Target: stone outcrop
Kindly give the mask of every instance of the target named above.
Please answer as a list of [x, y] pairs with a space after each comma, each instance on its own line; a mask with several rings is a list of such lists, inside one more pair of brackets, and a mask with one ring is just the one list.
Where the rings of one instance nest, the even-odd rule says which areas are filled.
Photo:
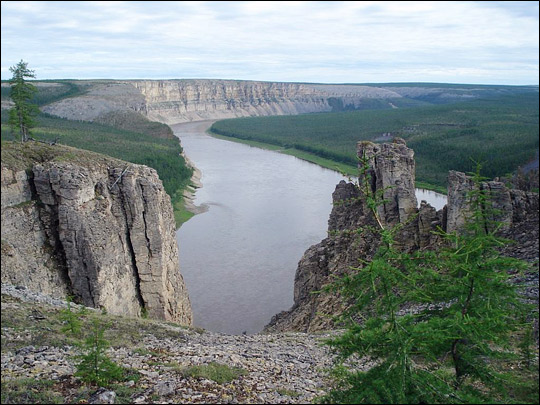
[[[369, 229], [378, 226], [376, 218], [369, 209], [361, 187], [342, 181], [337, 186], [333, 196], [334, 206], [329, 218], [328, 237], [308, 249], [300, 261], [296, 272], [293, 307], [274, 316], [264, 331], [271, 332], [293, 330], [308, 332], [333, 328], [333, 317], [343, 311], [343, 304], [337, 293], [320, 292], [337, 277], [347, 274], [352, 268], [361, 266], [362, 260], [369, 260], [377, 250], [380, 243], [380, 236]], [[401, 229], [395, 238], [397, 245], [405, 251], [434, 248], [443, 242], [433, 231], [439, 228], [451, 232], [460, 230], [468, 213], [466, 196], [473, 186], [472, 180], [463, 173], [449, 172], [448, 205], [438, 211], [423, 201], [417, 209], [414, 186], [415, 180], [413, 151], [406, 147], [404, 140], [398, 139], [389, 144], [375, 144], [368, 142], [359, 142], [357, 151], [359, 158], [367, 161], [371, 192], [382, 194], [386, 202], [378, 208], [378, 216], [384, 227], [400, 224]], [[493, 207], [500, 212], [497, 219], [504, 223], [501, 235], [514, 240], [518, 243], [508, 245], [503, 253], [507, 255], [538, 263], [538, 193], [507, 189], [503, 183], [494, 181], [481, 184], [493, 197]], [[538, 300], [538, 270], [520, 279], [527, 297]], [[364, 179], [360, 176], [359, 185], [365, 185]]]
[[[443, 88], [415, 86], [387, 86], [340, 84], [320, 84], [209, 79], [178, 79], [174, 80], [78, 81], [77, 86], [84, 90], [84, 94], [71, 97], [46, 105], [41, 109], [48, 113], [70, 119], [94, 121], [110, 124], [110, 117], [106, 118], [108, 114], [129, 113], [134, 112], [142, 114], [151, 120], [171, 125], [184, 122], [252, 116], [289, 115], [318, 112], [353, 110], [367, 108], [399, 108], [400, 103], [395, 101], [403, 98], [437, 103], [484, 97], [487, 90], [483, 88], [448, 86]], [[503, 94], [504, 89], [494, 88], [488, 91], [490, 95]], [[538, 91], [531, 88], [526, 91]]]
[[339, 99], [342, 104], [359, 106], [363, 99], [401, 97], [396, 93], [381, 89], [364, 86], [332, 86], [291, 83], [244, 81], [224, 80], [173, 80], [169, 81], [138, 81], [130, 82], [145, 96], [147, 108], [146, 112], [149, 119], [172, 124], [180, 122], [253, 116], [286, 115], [331, 111], [333, 109], [332, 100]]
[[[87, 306], [106, 309], [109, 313], [136, 316], [144, 315], [191, 325], [191, 307], [179, 266], [174, 220], [170, 201], [155, 170], [145, 166], [131, 164], [96, 154], [58, 145], [53, 147], [36, 144], [6, 144], [2, 151], [2, 283], [14, 284], [57, 296], [73, 295], [77, 301]], [[29, 150], [36, 156], [26, 160]]]
[[372, 193], [382, 192], [383, 203], [378, 208], [378, 215], [386, 224], [394, 226], [399, 223], [404, 224], [415, 211], [417, 206], [417, 201], [415, 191], [415, 168], [414, 153], [412, 149], [406, 147], [405, 141], [397, 137], [393, 143], [376, 144], [371, 142], [359, 142], [357, 154], [360, 158], [365, 158], [368, 166], [367, 176], [370, 180], [370, 185]]
[[180, 80], [176, 81], [143, 81], [131, 82], [145, 97], [147, 108], [146, 112], [149, 119], [172, 124], [181, 122], [250, 116], [285, 115], [314, 112], [327, 111], [331, 109], [321, 94], [300, 84], [250, 82], [244, 81], [204, 80]]
[[[511, 233], [512, 227], [521, 222], [534, 218], [534, 213], [538, 214], [538, 200], [537, 193], [528, 192], [514, 189], [508, 189], [503, 182], [496, 181], [491, 181], [482, 183], [482, 187], [493, 200], [493, 208], [496, 212], [496, 219], [502, 223], [503, 232], [507, 233]], [[448, 178], [448, 199], [453, 203], [448, 205], [448, 211], [447, 228], [449, 232], [457, 231], [462, 227], [469, 212], [467, 205], [467, 193], [473, 189], [473, 182], [471, 178], [460, 172], [450, 171]]]
[[70, 119], [97, 121], [111, 112], [119, 112], [134, 111], [144, 115], [151, 120], [171, 124], [194, 121], [252, 116], [291, 115], [306, 113], [331, 111], [341, 107], [353, 108], [361, 108], [365, 100], [376, 98], [386, 100], [403, 97], [396, 92], [372, 86], [344, 85], [318, 85], [295, 83], [266, 82], [231, 80], [193, 79], [181, 80], [147, 80], [115, 81], [90, 83], [86, 94], [61, 100], [43, 107], [44, 112]]

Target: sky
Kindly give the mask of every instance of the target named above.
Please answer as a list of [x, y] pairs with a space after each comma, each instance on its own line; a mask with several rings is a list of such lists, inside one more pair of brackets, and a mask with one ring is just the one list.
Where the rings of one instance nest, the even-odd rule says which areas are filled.
[[188, 79], [193, 78], [324, 83], [365, 83], [422, 82], [521, 85], [539, 85], [539, 1], [533, 1], [328, 1], [219, 1], [215, 2], [195, 1], [1, 1], [1, 79], [12, 78], [9, 68], [23, 59], [39, 79]]

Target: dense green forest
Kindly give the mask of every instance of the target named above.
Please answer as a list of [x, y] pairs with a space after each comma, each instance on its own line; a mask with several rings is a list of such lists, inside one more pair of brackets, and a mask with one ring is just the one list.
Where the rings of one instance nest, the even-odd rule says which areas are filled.
[[416, 106], [412, 108], [397, 108], [386, 110], [369, 110], [311, 114], [295, 116], [279, 116], [232, 119], [215, 122], [211, 129], [213, 133], [246, 141], [257, 141], [278, 146], [293, 154], [305, 152], [333, 161], [347, 164], [354, 175], [356, 165], [356, 143], [361, 140], [369, 140], [377, 142], [389, 141], [396, 136], [402, 137], [415, 152], [417, 181], [445, 188], [448, 169], [469, 172], [475, 168], [474, 160], [483, 164], [485, 175], [492, 178], [509, 174], [535, 157], [539, 146], [539, 103], [538, 92], [525, 92], [518, 94], [514, 93], [469, 101], [440, 105]]
[[[145, 118], [135, 113], [112, 114], [104, 118], [102, 123], [69, 120], [41, 113], [36, 118], [36, 125], [32, 130], [32, 137], [39, 140], [52, 141], [58, 139], [59, 143], [104, 154], [137, 164], [143, 164], [156, 169], [166, 191], [171, 197], [175, 212], [177, 226], [190, 215], [183, 208], [182, 194], [185, 187], [189, 184], [193, 169], [188, 168], [184, 160], [180, 155], [182, 149], [178, 140], [172, 133], [171, 129], [164, 124], [149, 121]], [[38, 87], [38, 92], [33, 102], [40, 105], [85, 92], [85, 85], [66, 82], [60, 82], [59, 86]], [[18, 140], [9, 129], [7, 110], [2, 109], [1, 120], [1, 142]], [[2, 87], [2, 100], [9, 99], [9, 87]]]

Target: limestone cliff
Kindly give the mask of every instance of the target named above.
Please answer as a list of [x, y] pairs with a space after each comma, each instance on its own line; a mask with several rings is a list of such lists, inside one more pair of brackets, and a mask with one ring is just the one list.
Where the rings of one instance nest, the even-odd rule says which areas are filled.
[[[378, 234], [369, 231], [370, 227], [376, 226], [376, 219], [367, 206], [367, 202], [356, 185], [342, 181], [337, 186], [333, 196], [334, 206], [329, 219], [328, 237], [308, 249], [300, 261], [296, 272], [294, 290], [294, 304], [292, 308], [273, 317], [265, 331], [285, 331], [290, 330], [313, 331], [333, 328], [332, 316], [340, 313], [343, 309], [341, 299], [334, 293], [313, 294], [338, 277], [350, 272], [350, 268], [361, 266], [361, 260], [369, 260], [375, 254], [380, 242]], [[396, 139], [392, 144], [376, 144], [361, 141], [358, 145], [358, 156], [368, 161], [369, 185], [373, 193], [383, 193], [385, 203], [379, 207], [379, 216], [384, 226], [400, 224], [402, 228], [395, 238], [398, 245], [404, 252], [436, 247], [443, 241], [432, 232], [439, 227], [450, 232], [458, 230], [463, 225], [467, 209], [465, 197], [473, 184], [470, 178], [460, 172], [449, 172], [448, 205], [438, 211], [423, 201], [417, 209], [414, 186], [415, 180], [413, 151], [406, 147], [404, 140]], [[538, 263], [538, 193], [507, 189], [503, 183], [492, 181], [481, 186], [490, 190], [494, 197], [493, 206], [501, 212], [499, 219], [504, 222], [503, 235], [518, 242], [505, 248], [505, 254]], [[519, 280], [525, 287], [523, 292], [530, 298], [538, 300], [538, 270]], [[356, 231], [363, 229], [361, 236]], [[360, 184], [365, 184], [361, 177]]]
[[91, 84], [84, 95], [61, 100], [43, 107], [45, 112], [66, 118], [96, 121], [110, 112], [127, 111], [134, 111], [144, 115], [151, 120], [169, 124], [193, 121], [251, 116], [286, 115], [331, 111], [338, 105], [359, 108], [366, 99], [391, 99], [403, 97], [396, 92], [372, 86], [344, 85], [318, 85], [295, 83], [266, 82], [231, 80], [191, 79], [182, 80], [142, 80], [99, 82]]
[[[137, 113], [145, 116], [149, 119], [167, 124], [175, 124], [184, 122], [252, 116], [285, 115], [370, 108], [397, 108], [402, 105], [408, 106], [428, 102], [437, 104], [501, 94], [506, 91], [503, 87], [487, 89], [483, 87], [459, 86], [401, 86], [338, 84], [320, 84], [209, 79], [172, 79], [170, 80], [127, 80], [123, 81], [103, 80], [77, 81], [77, 85], [85, 93], [49, 104], [42, 108], [44, 112], [70, 119], [104, 122], [110, 122], [108, 114], [127, 113]], [[538, 91], [534, 87], [526, 91]]]
[[149, 316], [190, 325], [192, 320], [189, 298], [180, 272], [174, 222], [171, 203], [155, 170], [145, 166], [131, 164], [101, 155], [59, 145], [51, 146], [31, 142], [24, 144], [6, 143], [2, 149], [1, 215], [2, 225], [2, 283], [18, 285], [57, 296], [74, 295], [76, 300], [88, 306], [106, 309], [109, 313], [138, 316], [145, 313]]

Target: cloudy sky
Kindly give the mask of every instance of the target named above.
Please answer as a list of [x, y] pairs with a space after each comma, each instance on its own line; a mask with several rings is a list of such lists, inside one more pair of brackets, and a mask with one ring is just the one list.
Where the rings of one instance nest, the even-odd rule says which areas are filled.
[[80, 79], [101, 78], [124, 79], [209, 78], [322, 83], [428, 82], [491, 84], [539, 84], [539, 1], [478, 1], [434, 2], [382, 1], [280, 2], [128, 1], [1, 1], [1, 78], [10, 79], [9, 68], [22, 59], [34, 70], [38, 79]]

